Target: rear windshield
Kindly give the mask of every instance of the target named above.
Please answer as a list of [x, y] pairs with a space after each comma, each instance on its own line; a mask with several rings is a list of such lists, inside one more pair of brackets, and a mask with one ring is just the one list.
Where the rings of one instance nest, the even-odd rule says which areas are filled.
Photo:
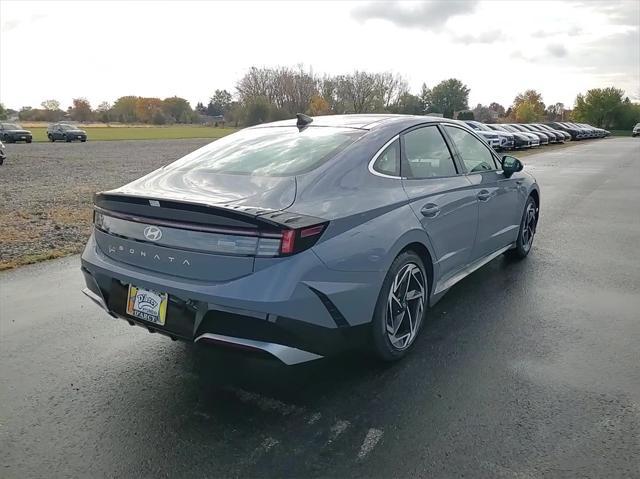
[[262, 176], [290, 176], [310, 171], [329, 159], [364, 134], [364, 130], [330, 127], [311, 127], [300, 131], [295, 127], [273, 127], [246, 129], [218, 140], [186, 156], [172, 164], [170, 168], [189, 170], [204, 170], [223, 173]]

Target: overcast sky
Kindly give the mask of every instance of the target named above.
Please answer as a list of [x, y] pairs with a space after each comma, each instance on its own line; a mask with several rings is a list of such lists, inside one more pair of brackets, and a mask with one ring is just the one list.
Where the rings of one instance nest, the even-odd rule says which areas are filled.
[[94, 106], [124, 95], [168, 97], [175, 95], [205, 103], [215, 89], [227, 89], [235, 94], [234, 84], [250, 66], [304, 65], [319, 73], [347, 73], [356, 70], [400, 72], [416, 93], [424, 81], [430, 87], [447, 78], [458, 77], [471, 88], [470, 104], [498, 102], [508, 107], [517, 93], [532, 87], [542, 92], [546, 104], [561, 102], [572, 106], [577, 93], [596, 87], [617, 86], [635, 101], [640, 101], [640, 0], [527, 2], [509, 1], [341, 2], [188, 2], [184, 1], [146, 2], [54, 1], [38, 2], [2, 0], [0, 4], [0, 101], [8, 107], [37, 106], [45, 99], [58, 99], [66, 109], [73, 97], [86, 97]]

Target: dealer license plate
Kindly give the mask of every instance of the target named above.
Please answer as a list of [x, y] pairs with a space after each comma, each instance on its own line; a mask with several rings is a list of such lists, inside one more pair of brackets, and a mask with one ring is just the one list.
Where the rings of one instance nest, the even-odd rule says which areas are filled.
[[131, 316], [160, 325], [165, 325], [168, 297], [167, 293], [162, 293], [148, 290], [131, 285], [129, 285], [128, 296], [126, 311]]

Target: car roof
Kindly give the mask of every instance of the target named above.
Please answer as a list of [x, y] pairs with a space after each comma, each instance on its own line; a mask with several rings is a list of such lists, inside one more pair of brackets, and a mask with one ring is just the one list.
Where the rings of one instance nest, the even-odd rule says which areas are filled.
[[[315, 116], [310, 126], [333, 127], [342, 127], [362, 129], [372, 129], [378, 126], [387, 125], [391, 123], [402, 122], [412, 123], [411, 119], [416, 124], [432, 121], [437, 122], [445, 121], [455, 123], [463, 123], [456, 120], [446, 119], [441, 117], [393, 114], [347, 114], [343, 115], [337, 115]], [[296, 126], [296, 119], [290, 119], [257, 125], [251, 128], [279, 127], [280, 126]]]

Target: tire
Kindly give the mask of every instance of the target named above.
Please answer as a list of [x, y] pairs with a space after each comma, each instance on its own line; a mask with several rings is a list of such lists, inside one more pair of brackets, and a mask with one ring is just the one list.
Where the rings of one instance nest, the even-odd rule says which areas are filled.
[[53, 135], [52, 134], [48, 134], [48, 138], [50, 142], [55, 142], [55, 139]]
[[515, 248], [508, 250], [505, 254], [508, 258], [519, 260], [526, 258], [530, 251], [532, 246], [536, 231], [539, 211], [538, 212], [538, 207], [533, 197], [529, 196], [525, 205]]
[[[383, 282], [376, 305], [372, 322], [373, 334], [373, 350], [377, 357], [385, 361], [395, 361], [404, 357], [411, 348], [420, 331], [426, 315], [426, 307], [428, 300], [428, 279], [422, 259], [412, 251], [407, 251], [400, 254], [393, 262]], [[402, 294], [400, 298], [398, 292]]]
[[70, 138], [66, 135], [64, 135], [63, 138], [66, 142], [71, 142], [71, 138]]
[[27, 138], [26, 143], [32, 143], [32, 139], [28, 139]]
[[86, 139], [82, 139], [81, 142], [86, 142], [87, 140]]

